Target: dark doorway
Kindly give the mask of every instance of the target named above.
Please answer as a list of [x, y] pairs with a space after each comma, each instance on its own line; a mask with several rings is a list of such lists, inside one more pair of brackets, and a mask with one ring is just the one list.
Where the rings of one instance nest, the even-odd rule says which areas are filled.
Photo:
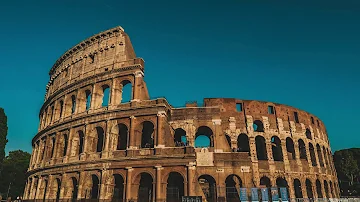
[[168, 177], [167, 184], [166, 197], [166, 201], [169, 202], [180, 202], [182, 198], [183, 195], [184, 197], [184, 180], [181, 174], [180, 174], [176, 172], [171, 172]]

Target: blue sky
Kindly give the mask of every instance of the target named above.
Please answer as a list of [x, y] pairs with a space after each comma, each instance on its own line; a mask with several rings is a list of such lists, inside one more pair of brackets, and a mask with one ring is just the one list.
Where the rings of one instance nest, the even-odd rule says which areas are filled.
[[146, 63], [145, 77], [151, 97], [165, 96], [173, 106], [182, 106], [187, 101], [196, 100], [201, 103], [203, 97], [233, 97], [244, 99], [266, 100], [290, 105], [311, 112], [323, 120], [328, 130], [333, 150], [360, 146], [359, 118], [360, 82], [360, 2], [356, 0], [302, 1], [249, 1], [241, 0], [207, 1], [93, 1], [66, 1], [3, 1], [0, 7], [1, 46], [0, 53], [0, 107], [4, 108], [8, 116], [9, 129], [7, 151], [18, 149], [31, 151], [31, 139], [36, 134], [38, 125], [38, 113], [44, 99], [45, 87], [49, 79], [48, 72], [58, 57], [68, 49], [84, 39], [101, 31], [120, 25], [129, 34], [138, 57], [143, 57]]

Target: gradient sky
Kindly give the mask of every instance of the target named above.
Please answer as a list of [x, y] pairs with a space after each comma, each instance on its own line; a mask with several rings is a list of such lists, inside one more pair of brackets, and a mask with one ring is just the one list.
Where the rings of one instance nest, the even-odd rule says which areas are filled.
[[36, 134], [39, 121], [38, 113], [44, 100], [45, 87], [49, 79], [48, 72], [59, 56], [74, 45], [92, 35], [118, 25], [122, 26], [129, 35], [138, 57], [145, 58], [145, 77], [151, 97], [165, 96], [173, 106], [183, 106], [186, 101], [196, 100], [201, 103], [203, 97], [233, 97], [241, 99], [265, 100], [290, 105], [310, 112], [318, 116], [326, 125], [333, 151], [345, 148], [360, 147], [359, 117], [360, 109], [360, 0], [298, 1], [258, 1], [254, 0], [192, 1], [97, 1], [93, 0], [81, 1], [18, 1], [2, 1], [0, 7], [0, 35], [1, 39], [0, 60], [0, 105], [7, 113], [9, 130], [6, 151], [21, 149], [31, 152], [31, 139]]

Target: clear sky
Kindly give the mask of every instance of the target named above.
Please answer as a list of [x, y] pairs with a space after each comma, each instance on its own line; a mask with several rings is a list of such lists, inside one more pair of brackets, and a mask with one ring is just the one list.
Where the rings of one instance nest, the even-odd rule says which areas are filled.
[[124, 1], [120, 0], [112, 1], [89, 0], [83, 1], [2, 1], [0, 5], [0, 107], [4, 108], [8, 116], [9, 129], [7, 151], [18, 149], [31, 151], [31, 140], [37, 131], [39, 110], [44, 100], [45, 87], [49, 79], [48, 72], [59, 56], [74, 45], [92, 35], [118, 25], [122, 26], [129, 35], [138, 57], [145, 58], [145, 77], [151, 97], [165, 96], [173, 106], [183, 106], [186, 101], [196, 100], [201, 103], [203, 97], [233, 97], [241, 99], [263, 100], [287, 104], [311, 112], [323, 120], [328, 130], [332, 149], [336, 150], [353, 147], [360, 147], [359, 117], [360, 111], [360, 0], [295, 1], [259, 1], [255, 0], [181, 1]]

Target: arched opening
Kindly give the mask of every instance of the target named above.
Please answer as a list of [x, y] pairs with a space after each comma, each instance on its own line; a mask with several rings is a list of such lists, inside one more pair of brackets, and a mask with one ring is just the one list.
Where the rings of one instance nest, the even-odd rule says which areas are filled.
[[74, 177], [71, 178], [72, 182], [72, 189], [73, 187], [72, 192], [72, 196], [71, 194], [72, 198], [71, 196], [72, 201], [76, 201], [78, 193], [78, 183], [76, 178]]
[[267, 188], [271, 187], [271, 182], [269, 178], [265, 176], [264, 176], [262, 177], [261, 177], [260, 181], [260, 185], [262, 186], [269, 187]]
[[248, 137], [247, 135], [242, 133], [242, 134], [239, 135], [237, 139], [237, 148], [238, 146], [237, 151], [240, 152], [250, 152], [249, 141]]
[[154, 131], [154, 127], [153, 123], [149, 121], [144, 121], [142, 125], [143, 125], [141, 141], [141, 148], [154, 148], [154, 139], [153, 135]]
[[115, 174], [113, 175], [114, 179], [114, 187], [113, 192], [112, 201], [117, 201], [122, 202], [124, 199], [124, 180], [122, 176], [118, 174]]
[[213, 133], [211, 129], [209, 127], [205, 126], [202, 126], [198, 128], [196, 133], [195, 136], [195, 147], [212, 147], [214, 146], [213, 137]]
[[258, 120], [255, 120], [253, 123], [253, 128], [255, 132], [264, 132], [264, 127], [262, 121]]
[[97, 141], [96, 152], [102, 152], [104, 139], [104, 132], [103, 128], [99, 127], [96, 127], [97, 135]]
[[209, 202], [215, 202], [217, 201], [217, 197], [216, 182], [214, 178], [212, 176], [208, 175], [203, 175], [198, 178], [198, 181], [206, 199]]
[[71, 114], [74, 114], [76, 109], [76, 99], [75, 95], [72, 95], [71, 98], [71, 104], [72, 102], [71, 107]]
[[59, 118], [61, 118], [63, 113], [64, 102], [62, 99], [60, 102], [60, 109], [59, 114]]
[[122, 90], [122, 96], [121, 103], [123, 103], [130, 102], [132, 98], [132, 86], [131, 82], [126, 80], [122, 82], [123, 87]]
[[175, 130], [174, 137], [174, 142], [175, 146], [183, 146], [187, 145], [186, 133], [185, 130], [181, 129], [182, 128], [178, 128]]
[[91, 196], [91, 199], [99, 199], [99, 186], [100, 182], [98, 177], [97, 176], [93, 174], [91, 177], [92, 179]]
[[282, 194], [280, 190], [280, 188], [286, 188], [287, 194], [286, 196], [289, 196], [289, 187], [287, 182], [285, 178], [281, 177], [278, 177], [276, 180], [276, 185], [278, 189], [278, 191], [280, 198], [282, 197], [281, 194]]
[[322, 190], [321, 183], [317, 178], [316, 183], [316, 189], [318, 197], [319, 198], [323, 198]]
[[229, 135], [225, 134], [226, 140], [229, 147], [231, 150], [231, 137]]
[[274, 161], [283, 161], [283, 154], [282, 152], [281, 143], [280, 139], [276, 136], [272, 136], [271, 138], [272, 148], [272, 152]]
[[91, 105], [91, 91], [90, 90], [86, 90], [85, 92], [86, 100], [86, 111], [90, 109]]
[[288, 155], [288, 159], [291, 160], [295, 160], [296, 158], [294, 145], [293, 140], [289, 137], [287, 137], [286, 140], [286, 147]]
[[180, 174], [176, 172], [171, 172], [168, 177], [167, 184], [166, 197], [166, 201], [169, 202], [180, 202], [182, 198], [184, 195], [184, 179], [181, 174]]
[[102, 86], [103, 91], [102, 106], [103, 107], [107, 107], [109, 105], [110, 95], [110, 87], [107, 85], [103, 85], [105, 86]]
[[323, 161], [321, 148], [319, 144], [316, 145], [316, 146], [319, 162], [321, 167], [325, 166], [324, 165]]
[[84, 133], [81, 131], [78, 132], [79, 138], [79, 149], [78, 153], [79, 155], [83, 153], [84, 151]]
[[51, 108], [50, 121], [50, 123], [52, 123], [54, 114], [54, 111], [55, 109], [53, 105]]
[[301, 187], [301, 183], [299, 179], [294, 179], [294, 185], [295, 197], [298, 198], [303, 198], [302, 190]]
[[266, 147], [265, 138], [261, 136], [256, 136], [255, 141], [256, 145], [256, 149], [257, 155], [258, 160], [267, 160], [268, 158], [267, 159], [267, 154]]
[[312, 144], [310, 142], [309, 144], [309, 148], [310, 156], [312, 164], [312, 166], [316, 166], [317, 165], [316, 160], [316, 158], [314, 148]]
[[306, 179], [306, 190], [308, 198], [314, 198], [313, 193], [312, 184], [310, 180], [308, 179]]
[[43, 201], [45, 201], [47, 193], [48, 185], [48, 181], [46, 178], [44, 181], [44, 188]]
[[326, 153], [326, 150], [324, 146], [323, 145], [323, 149], [322, 149], [324, 157], [324, 165], [325, 163], [328, 167], [329, 166], [329, 162], [327, 157], [328, 157]]
[[330, 198], [329, 195], [329, 191], [328, 184], [326, 180], [324, 180], [324, 186], [325, 194], [326, 198]]
[[299, 139], [298, 142], [300, 156], [300, 160], [301, 159], [307, 160], [306, 147], [304, 141], [301, 139]]
[[240, 177], [236, 175], [232, 174], [227, 177], [225, 181], [226, 187], [226, 201], [229, 202], [240, 202], [240, 197], [239, 199], [240, 191], [240, 187], [242, 187], [242, 182]]
[[147, 173], [141, 173], [140, 176], [140, 181], [138, 193], [138, 200], [136, 201], [147, 202], [152, 202], [153, 200], [153, 179], [151, 175]]
[[60, 197], [61, 183], [60, 179], [57, 178], [56, 181], [56, 201], [59, 201]]
[[68, 135], [66, 134], [64, 134], [63, 139], [64, 137], [63, 141], [64, 141], [63, 145], [64, 144], [63, 156], [66, 156], [68, 144]]
[[51, 151], [51, 158], [55, 157], [54, 156], [55, 146], [56, 141], [55, 143], [56, 139], [57, 138], [53, 137], [51, 138], [52, 142], [51, 148], [52, 146]]
[[306, 128], [306, 133], [305, 131], [306, 138], [310, 139], [311, 141], [312, 139], [312, 135], [310, 129]]
[[124, 124], [119, 124], [118, 127], [119, 134], [118, 135], [117, 150], [126, 150], [127, 146], [128, 129], [126, 125]]

